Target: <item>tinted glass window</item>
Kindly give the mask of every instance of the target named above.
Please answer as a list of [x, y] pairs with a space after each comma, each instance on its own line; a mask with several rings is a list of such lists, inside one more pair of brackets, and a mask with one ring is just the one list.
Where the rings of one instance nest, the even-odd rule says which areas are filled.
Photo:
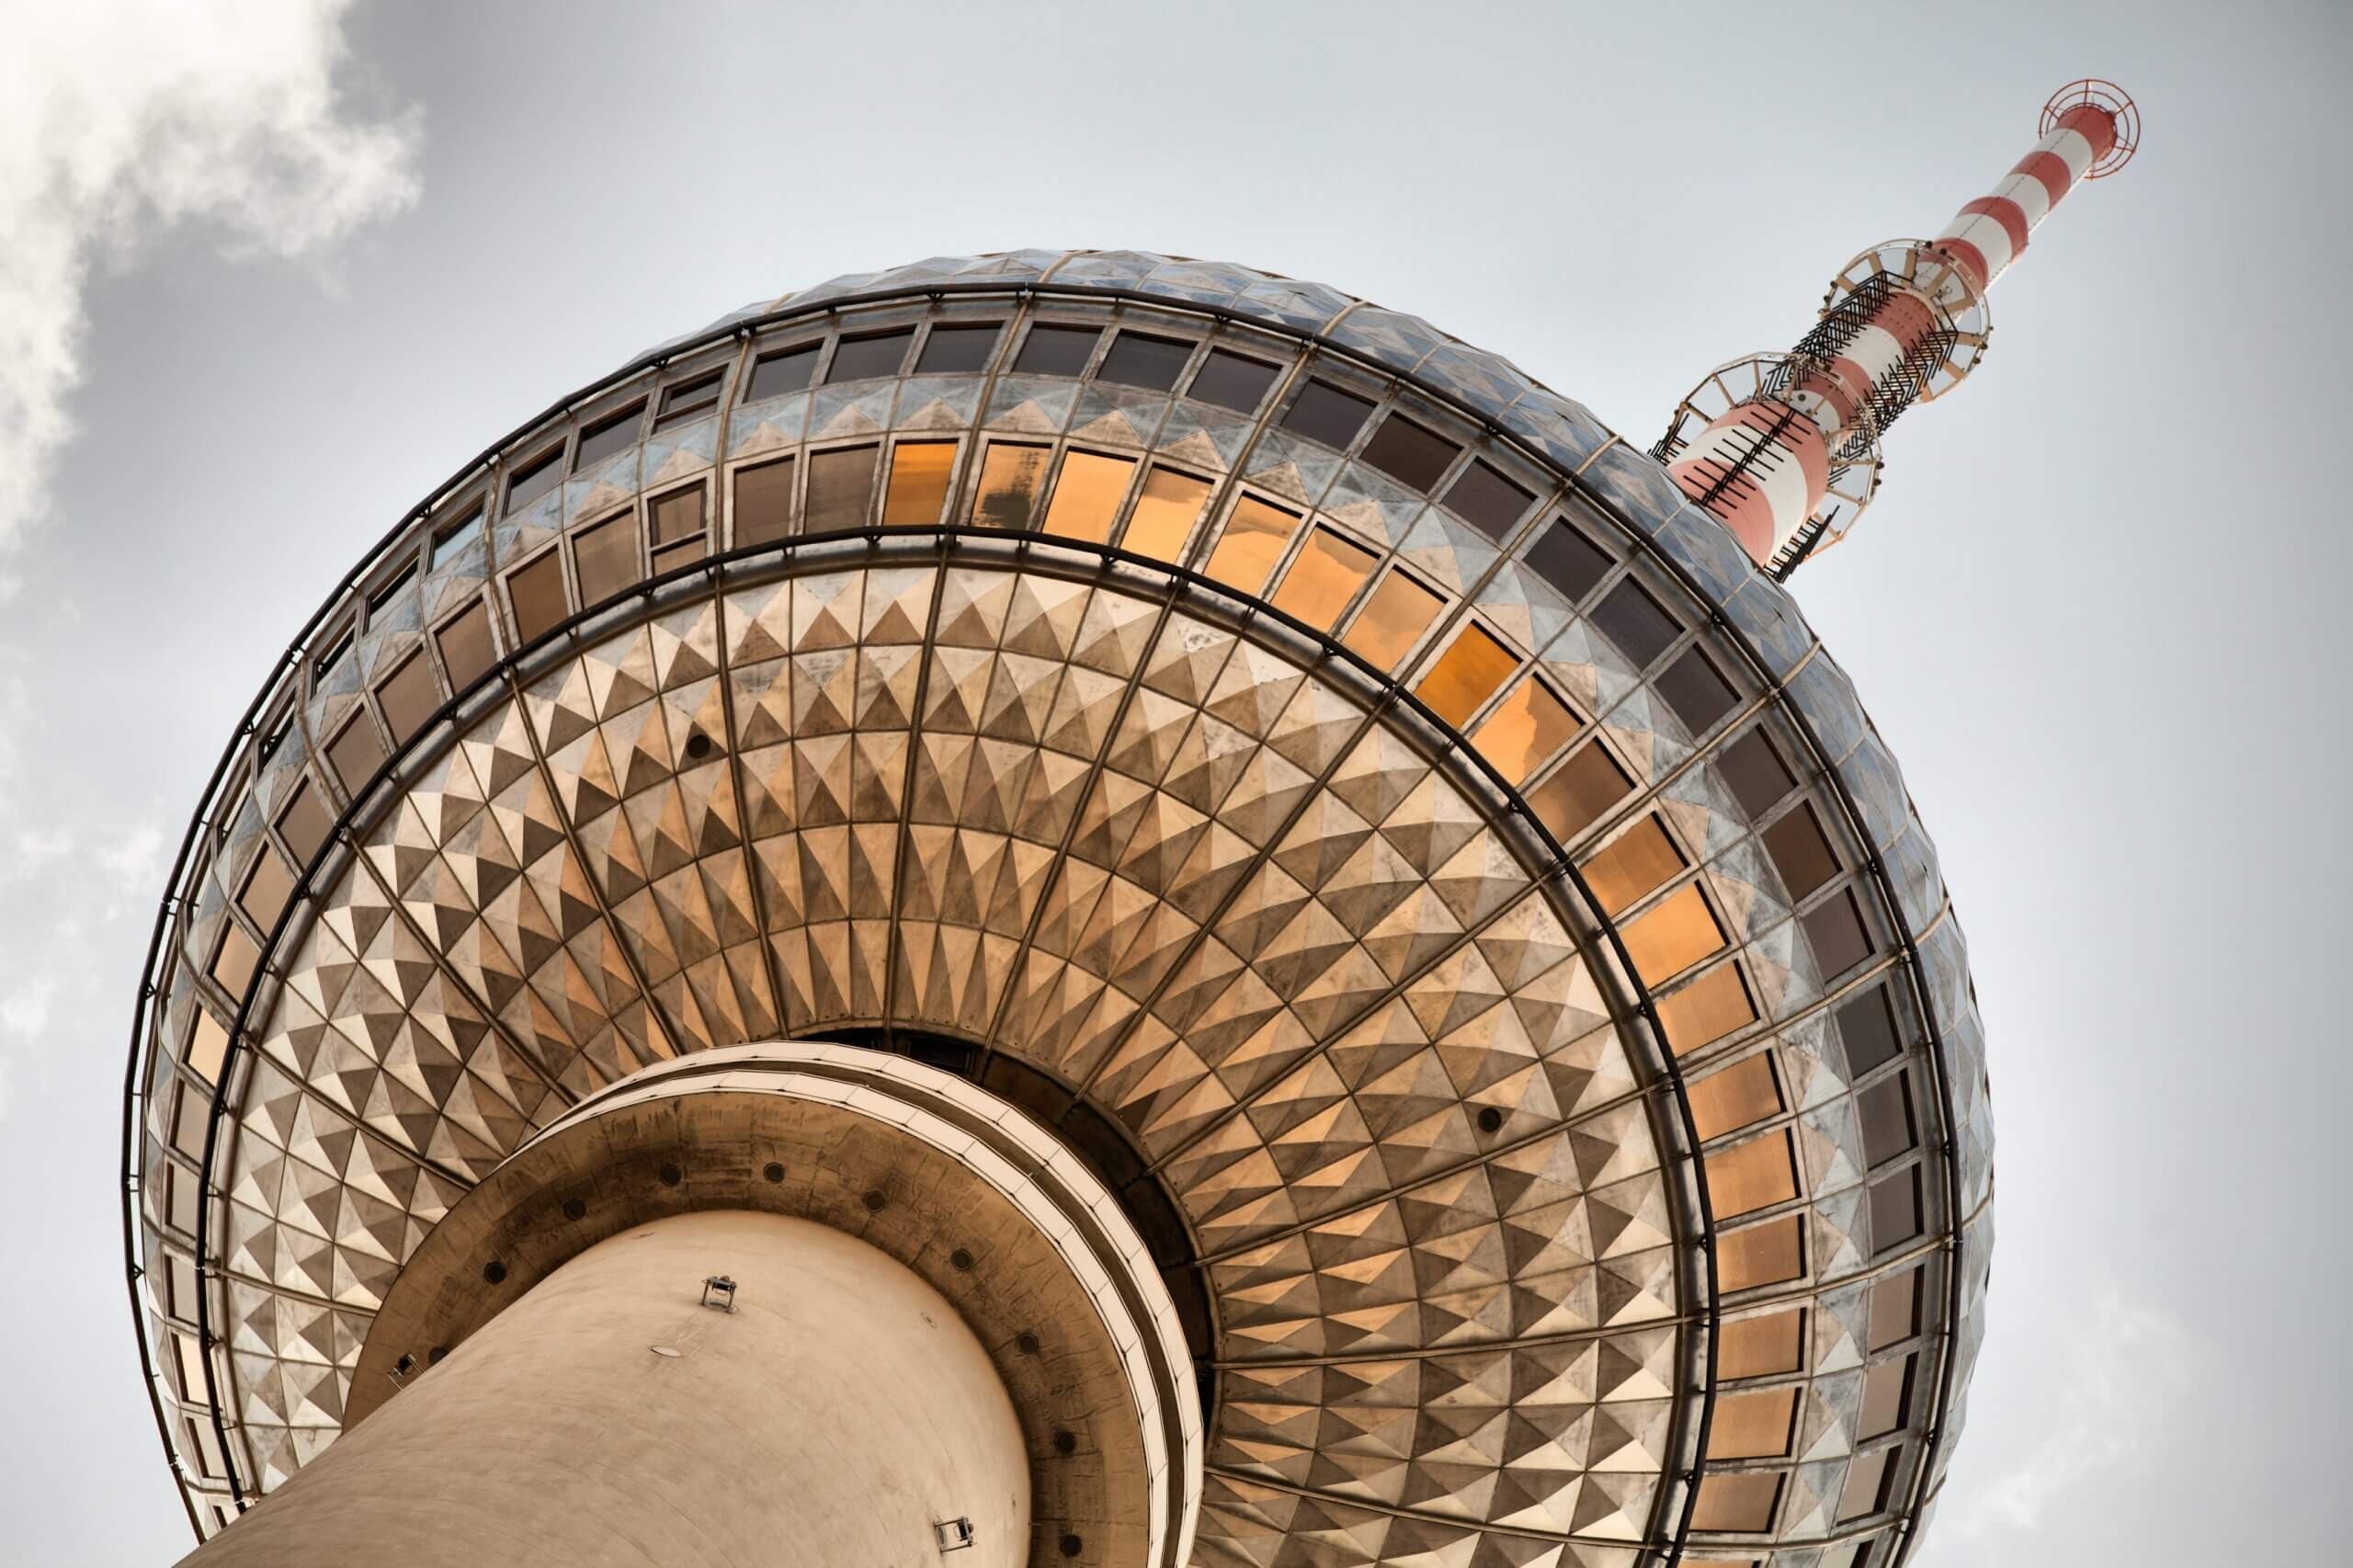
[[992, 442], [985, 454], [974, 506], [974, 520], [983, 526], [1018, 530], [1030, 528], [1050, 449], [1040, 447]]
[[489, 617], [479, 600], [438, 631], [437, 639], [444, 669], [454, 691], [461, 692], [490, 669], [495, 658]]
[[560, 624], [568, 613], [561, 560], [557, 551], [550, 551], [512, 574], [507, 582], [519, 642], [528, 642]]
[[628, 449], [636, 442], [643, 403], [639, 403], [584, 427], [574, 459], [573, 472], [580, 472]]
[[625, 589], [641, 578], [634, 516], [625, 513], [577, 533], [574, 541], [575, 569], [583, 607], [598, 604]]
[[710, 410], [718, 403], [723, 374], [723, 370], [714, 369], [699, 376], [673, 384], [664, 390], [656, 424], [658, 428], [688, 419]]
[[923, 526], [938, 523], [944, 507], [957, 445], [954, 441], [901, 443], [893, 449], [882, 517], [886, 525]]
[[1442, 603], [1438, 596], [1401, 571], [1392, 569], [1382, 580], [1344, 636], [1343, 644], [1378, 669], [1393, 672], [1399, 660], [1416, 643], [1437, 616]]
[[1449, 724], [1459, 728], [1494, 694], [1517, 666], [1518, 657], [1480, 627], [1472, 624], [1461, 632], [1414, 691], [1415, 695]]
[[561, 478], [562, 446], [558, 446], [527, 460], [513, 470], [507, 483], [506, 508], [511, 512], [545, 494]]
[[1918, 1168], [1916, 1165], [1882, 1178], [1870, 1187], [1868, 1199], [1873, 1253], [1883, 1252], [1915, 1238], [1920, 1233], [1922, 1221], [1918, 1185]]
[[1674, 640], [1680, 631], [1676, 621], [1631, 578], [1622, 580], [1593, 610], [1594, 621], [1629, 657], [1637, 668], [1649, 665]]
[[1754, 820], [1778, 802], [1794, 784], [1793, 778], [1759, 730], [1753, 730], [1718, 753], [1718, 769], [1740, 807]]
[[1888, 999], [1882, 986], [1877, 986], [1841, 1006], [1836, 1016], [1851, 1080], [1865, 1075], [1898, 1054], [1899, 1043]]
[[434, 538], [429, 562], [429, 567], [438, 568], [466, 546], [482, 536], [483, 508], [478, 503], [465, 516], [438, 531]]
[[1209, 355], [1188, 388], [1188, 396], [1245, 414], [1254, 414], [1280, 373], [1277, 366], [1215, 348]]
[[1236, 505], [1204, 569], [1207, 575], [1222, 583], [1253, 593], [1259, 591], [1300, 520], [1293, 515], [1245, 495]]
[[293, 890], [293, 878], [282, 857], [265, 843], [248, 874], [239, 896], [239, 904], [258, 929], [268, 933]]
[[1129, 525], [1120, 541], [1126, 550], [1162, 560], [1176, 560], [1208, 501], [1211, 488], [1206, 481], [1154, 466], [1150, 470], [1131, 511]]
[[733, 545], [740, 546], [779, 539], [789, 533], [795, 469], [793, 458], [738, 470], [733, 477]]
[[1440, 503], [1490, 537], [1500, 540], [1533, 503], [1534, 495], [1483, 461], [1476, 461], [1461, 473], [1448, 491]]
[[1541, 531], [1528, 551], [1526, 562], [1573, 602], [1582, 599], [1601, 579], [1612, 564], [1609, 557], [1567, 523], [1557, 520]]
[[1767, 829], [1762, 835], [1762, 841], [1793, 899], [1801, 900], [1834, 878], [1839, 868], [1809, 803], [1802, 803]]
[[810, 470], [804, 510], [806, 530], [813, 533], [860, 527], [866, 523], [872, 493], [877, 449], [871, 445], [813, 454], [810, 459]]
[[1577, 753], [1544, 780], [1529, 797], [1530, 806], [1556, 839], [1566, 842], [1574, 839], [1631, 791], [1632, 783], [1602, 745], [1594, 743]]
[[1044, 375], [1074, 376], [1082, 372], [1100, 335], [1100, 328], [1039, 325], [1029, 330], [1015, 366], [1017, 373]]
[[656, 546], [669, 544], [701, 532], [704, 526], [703, 488], [698, 483], [659, 497], [652, 502], [649, 509], [653, 541]]
[[1135, 460], [1073, 450], [1065, 455], [1043, 523], [1043, 532], [1100, 542], [1107, 542], [1135, 470]]
[[1872, 1165], [1881, 1165], [1909, 1151], [1915, 1142], [1905, 1074], [1901, 1071], [1858, 1094], [1857, 1108], [1866, 1161]]
[[357, 713], [338, 733], [327, 746], [327, 756], [347, 794], [355, 796], [384, 759], [386, 753], [374, 726], [364, 712]]
[[388, 726], [397, 740], [404, 741], [415, 733], [439, 705], [440, 698], [428, 663], [421, 648], [404, 660], [377, 687], [377, 696]]
[[308, 865], [326, 841], [333, 824], [315, 789], [307, 779], [300, 785], [277, 820], [278, 830], [299, 864]]
[[1802, 924], [1824, 980], [1843, 972], [1870, 955], [1872, 947], [1849, 891], [1841, 891], [1803, 917]]
[[844, 337], [826, 373], [826, 384], [899, 375], [914, 335], [912, 327], [896, 331], [857, 337]]
[[1695, 735], [1704, 732], [1734, 706], [1734, 692], [1709, 659], [1694, 646], [1673, 663], [1656, 678], [1656, 687], [1662, 697]]
[[1416, 491], [1427, 493], [1461, 449], [1457, 446], [1409, 419], [1393, 413], [1383, 421], [1361, 454], [1362, 460]]
[[1286, 572], [1271, 601], [1275, 607], [1319, 631], [1329, 631], [1371, 572], [1378, 557], [1330, 529], [1319, 526], [1311, 529], [1306, 540]]
[[1319, 381], [1310, 380], [1300, 392], [1280, 422], [1283, 427], [1302, 437], [1336, 449], [1345, 449], [1354, 441], [1372, 406], [1370, 401]]
[[959, 373], [977, 371], [984, 368], [994, 351], [1002, 324], [990, 324], [933, 327], [927, 337], [917, 365], [917, 373]]
[[753, 402], [806, 389], [811, 384], [822, 345], [809, 344], [762, 355], [756, 362], [745, 401]]
[[1097, 373], [1097, 380], [1162, 392], [1173, 388], [1194, 347], [1189, 341], [1150, 336], [1124, 330], [1119, 334]]

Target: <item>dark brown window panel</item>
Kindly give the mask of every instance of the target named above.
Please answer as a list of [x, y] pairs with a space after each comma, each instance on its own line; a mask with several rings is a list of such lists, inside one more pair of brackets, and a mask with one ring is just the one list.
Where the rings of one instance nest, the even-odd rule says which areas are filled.
[[573, 539], [575, 570], [583, 608], [607, 601], [642, 578], [634, 514], [624, 512], [577, 532]]
[[1753, 820], [1770, 809], [1792, 789], [1795, 780], [1759, 730], [1753, 730], [1718, 752], [1717, 767], [1737, 803]]
[[1876, 985], [1843, 1004], [1835, 1014], [1850, 1079], [1862, 1077], [1899, 1054], [1900, 1042], [1884, 984]]
[[1036, 325], [1029, 331], [1014, 368], [1017, 374], [1075, 376], [1083, 371], [1100, 335], [1100, 328], [1049, 325]]
[[654, 427], [660, 429], [698, 416], [713, 409], [719, 401], [724, 371], [715, 369], [698, 376], [674, 383], [664, 389]]
[[1802, 924], [1824, 979], [1827, 980], [1844, 972], [1870, 956], [1873, 947], [1850, 890], [1842, 890], [1803, 916]]
[[563, 447], [559, 444], [517, 464], [511, 472], [506, 487], [506, 510], [512, 513], [548, 493], [562, 477]]
[[444, 669], [453, 691], [463, 692], [494, 665], [496, 656], [489, 616], [483, 603], [476, 601], [438, 631], [436, 638]]
[[299, 865], [308, 866], [324, 845], [334, 824], [314, 786], [307, 778], [299, 785], [275, 822], [278, 832]]
[[826, 384], [830, 385], [860, 380], [898, 376], [904, 367], [914, 335], [913, 327], [893, 331], [841, 339], [826, 374]]
[[1457, 478], [1441, 499], [1441, 504], [1492, 539], [1502, 540], [1535, 500], [1533, 494], [1483, 461], [1475, 461]]
[[528, 643], [562, 623], [569, 614], [561, 560], [559, 552], [551, 549], [513, 573], [507, 580], [518, 643]]
[[1910, 1151], [1916, 1142], [1906, 1074], [1900, 1072], [1859, 1092], [1856, 1101], [1865, 1160], [1871, 1166], [1882, 1165]]
[[1624, 578], [1594, 608], [1593, 620], [1639, 669], [1647, 667], [1672, 643], [1681, 630], [1673, 618], [1635, 580]]
[[1836, 876], [1839, 865], [1810, 803], [1802, 801], [1764, 831], [1760, 837], [1793, 901], [1801, 901]]
[[1212, 349], [1190, 383], [1187, 396], [1244, 414], [1254, 414], [1280, 374], [1278, 366], [1220, 349]]
[[1695, 645], [1671, 664], [1657, 676], [1655, 684], [1659, 694], [1696, 736], [1703, 733], [1733, 709], [1736, 697], [1732, 687], [1711, 661]]
[[629, 449], [636, 443], [644, 405], [642, 400], [626, 408], [585, 426], [574, 458], [573, 472], [579, 473]]
[[739, 470], [733, 474], [733, 546], [738, 547], [781, 539], [790, 533], [796, 461], [789, 458]]
[[405, 742], [419, 730], [440, 705], [441, 699], [428, 662], [421, 646], [407, 655], [376, 687], [377, 699], [396, 742]]
[[873, 491], [877, 448], [870, 445], [812, 454], [804, 509], [805, 532], [817, 533], [865, 526]]
[[1868, 1190], [1868, 1206], [1870, 1221], [1871, 1241], [1874, 1255], [1890, 1251], [1916, 1238], [1921, 1233], [1922, 1221], [1918, 1165], [1912, 1165], [1874, 1182]]
[[1336, 449], [1346, 449], [1355, 440], [1373, 405], [1370, 401], [1318, 380], [1310, 380], [1300, 391], [1280, 421], [1282, 427], [1302, 437]]
[[1153, 336], [1123, 330], [1117, 335], [1096, 377], [1099, 381], [1155, 391], [1172, 390], [1192, 353], [1193, 344], [1187, 340]]
[[917, 373], [967, 373], [983, 369], [993, 354], [1002, 330], [1001, 322], [978, 324], [938, 325], [931, 328], [917, 363]]
[[1611, 568], [1611, 558], [1564, 520], [1557, 519], [1540, 531], [1527, 551], [1526, 562], [1573, 602], [1581, 601]]
[[763, 354], [756, 359], [745, 401], [755, 402], [804, 390], [811, 386], [823, 345], [807, 343]]
[[356, 796], [383, 761], [387, 754], [372, 722], [364, 710], [356, 711], [327, 745], [327, 757], [347, 794]]
[[1401, 414], [1392, 413], [1375, 432], [1361, 454], [1363, 461], [1415, 491], [1427, 494], [1461, 449]]

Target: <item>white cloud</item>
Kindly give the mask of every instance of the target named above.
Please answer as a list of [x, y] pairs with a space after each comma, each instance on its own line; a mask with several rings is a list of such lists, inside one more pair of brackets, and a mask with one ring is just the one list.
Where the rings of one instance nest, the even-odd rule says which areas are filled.
[[1970, 1498], [1957, 1524], [1966, 1539], [2035, 1532], [2052, 1501], [2070, 1495], [2093, 1476], [2133, 1464], [2153, 1436], [2167, 1430], [2164, 1416], [2177, 1399], [2188, 1375], [2190, 1337], [2181, 1321], [2160, 1307], [2127, 1305], [2112, 1290], [2098, 1298], [2090, 1322], [2070, 1345], [2063, 1376], [2052, 1386], [2039, 1440]]
[[[68, 400], [82, 377], [85, 288], [99, 267], [129, 265], [143, 240], [177, 224], [199, 224], [233, 253], [316, 260], [356, 229], [401, 211], [416, 199], [420, 122], [414, 110], [374, 119], [357, 118], [336, 86], [347, 0], [71, 0], [10, 8], [0, 54], [0, 554], [42, 513], [54, 460], [73, 432]], [[0, 603], [16, 585], [0, 572]]]

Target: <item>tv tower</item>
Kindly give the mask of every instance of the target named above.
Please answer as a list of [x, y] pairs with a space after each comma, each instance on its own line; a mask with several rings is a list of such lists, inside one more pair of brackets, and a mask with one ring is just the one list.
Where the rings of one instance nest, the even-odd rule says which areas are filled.
[[1719, 367], [1677, 405], [1665, 434], [1653, 449], [1690, 499], [1722, 520], [1758, 564], [1783, 581], [1808, 555], [1842, 539], [1877, 494], [1883, 433], [1908, 406], [1945, 395], [1974, 369], [1991, 335], [1987, 292], [2025, 251], [2033, 232], [2079, 182], [2120, 170], [2138, 146], [2140, 122], [2131, 98], [2111, 82], [2090, 77], [2063, 87], [2040, 111], [2041, 140], [1990, 194], [1969, 201], [1936, 239], [1890, 241], [1861, 253], [1833, 279], [1813, 328], [1786, 354], [1756, 353]]

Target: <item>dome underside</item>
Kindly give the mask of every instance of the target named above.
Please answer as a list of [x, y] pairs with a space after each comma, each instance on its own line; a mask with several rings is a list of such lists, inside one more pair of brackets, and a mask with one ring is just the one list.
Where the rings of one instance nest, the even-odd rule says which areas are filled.
[[[1303, 1562], [1342, 1540], [1367, 1562], [1478, 1547], [1482, 1561], [1656, 1561], [1889, 1562], [1955, 1430], [1985, 1228], [1982, 1078], [1957, 932], [1893, 764], [1784, 597], [1578, 409], [1409, 319], [1237, 269], [1160, 262], [1160, 294], [1190, 284], [1247, 324], [1163, 311], [1137, 258], [938, 267], [942, 291], [804, 321], [803, 306], [921, 287], [898, 274], [828, 286], [597, 392], [520, 438], [494, 479], [462, 481], [360, 575], [223, 776], [161, 971], [142, 1186], [160, 1394], [198, 1489], [267, 1490], [332, 1438], [372, 1305], [449, 1201], [576, 1097], [665, 1055], [767, 1037], [890, 1025], [965, 1039], [1033, 1064], [1115, 1118], [1181, 1208], [1212, 1288], [1218, 1405], [1199, 1560]], [[242, 1011], [247, 1041], [228, 1070], [209, 1203], [197, 1191], [218, 1048]], [[627, 532], [626, 582], [726, 550], [731, 562], [595, 608]], [[1273, 371], [1247, 409], [1206, 383], [1219, 352]], [[926, 370], [932, 346], [993, 327], [981, 368]], [[529, 644], [536, 564], [569, 629]], [[516, 504], [517, 482], [552, 439], [560, 481]], [[460, 627], [479, 611], [497, 669], [471, 671]], [[762, 369], [807, 346], [807, 385], [778, 392]], [[1004, 522], [1088, 542], [1021, 555]], [[674, 392], [715, 370], [712, 401], [670, 417]], [[875, 537], [798, 542], [851, 516]], [[203, 1223], [209, 1294], [183, 1279]], [[272, 906], [264, 870], [316, 891]], [[1971, 1221], [1960, 1279], [1941, 1240]], [[601, 422], [644, 403], [618, 445]], [[776, 505], [790, 538], [745, 527]]]

